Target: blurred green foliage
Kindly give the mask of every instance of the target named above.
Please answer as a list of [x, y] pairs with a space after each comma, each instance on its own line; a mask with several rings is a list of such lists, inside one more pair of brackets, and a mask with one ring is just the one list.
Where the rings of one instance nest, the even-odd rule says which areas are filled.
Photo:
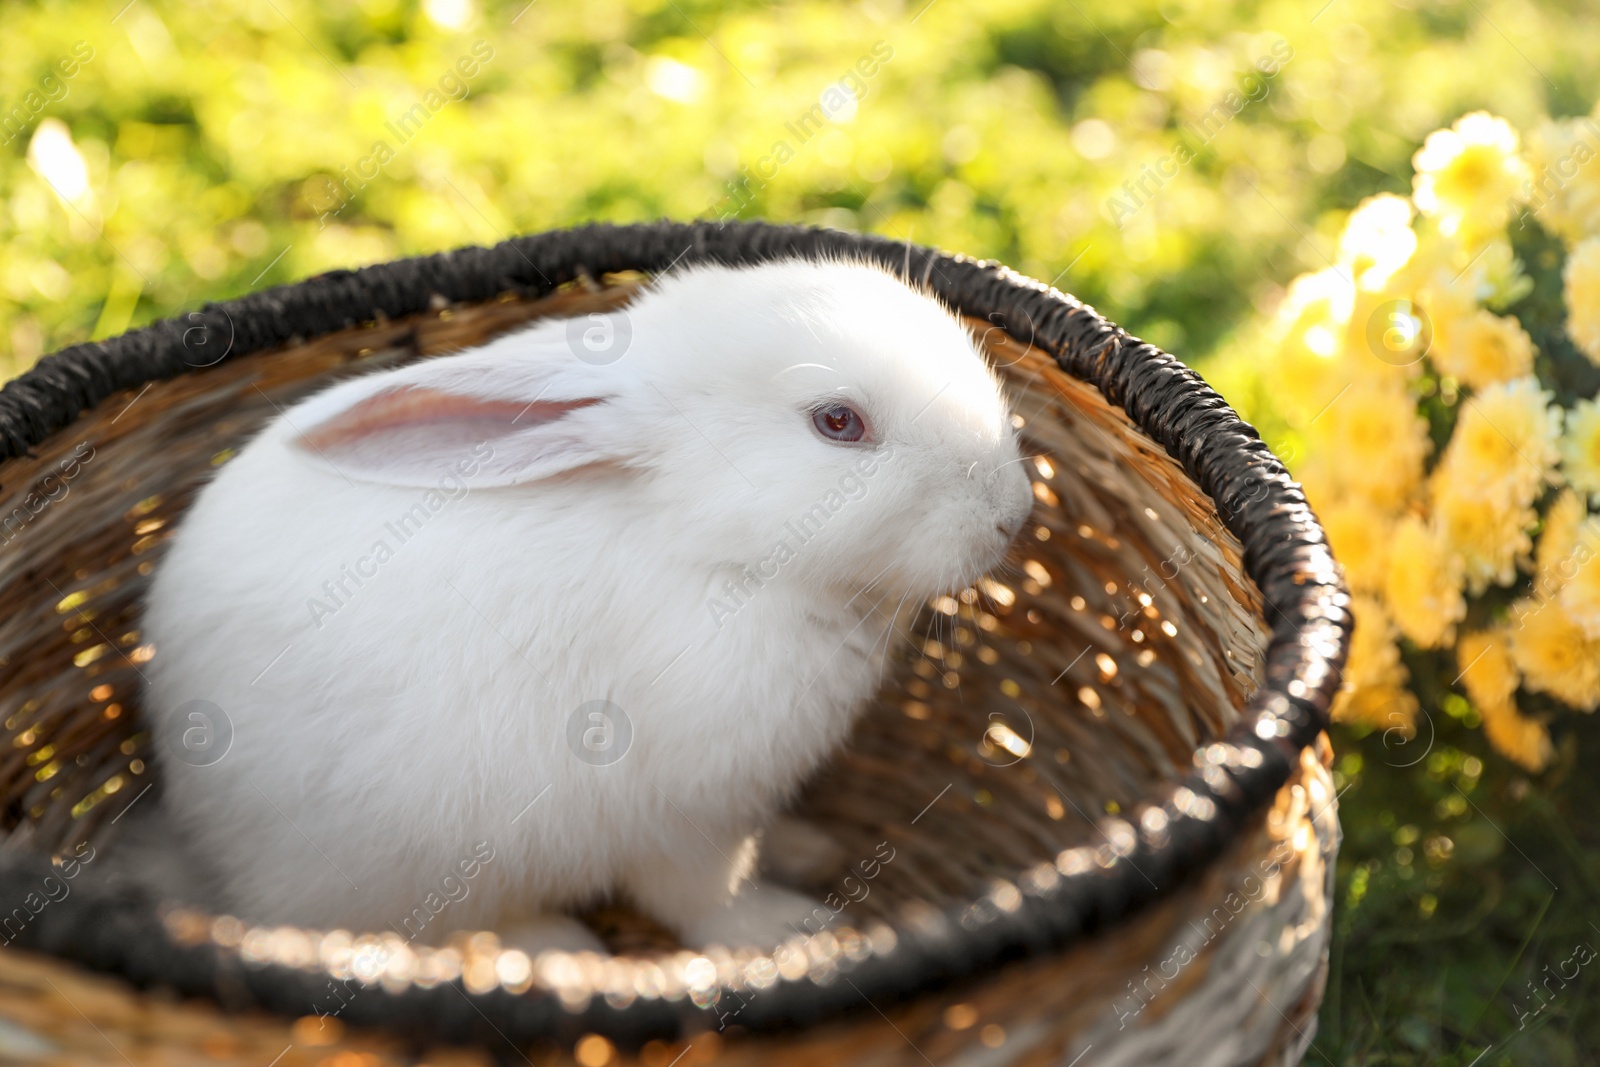
[[[1069, 289], [1148, 338], [1196, 359], [1211, 351], [1248, 309], [1331, 249], [1331, 213], [1381, 189], [1406, 187], [1409, 157], [1425, 134], [1470, 108], [1487, 107], [1524, 126], [1540, 114], [1588, 111], [1600, 53], [1587, 0], [1535, 4], [1513, 0], [1272, 0], [1226, 5], [1203, 0], [876, 0], [766, 4], [679, 0], [554, 2], [226, 0], [10, 3], [0, 6], [0, 116], [23, 114], [22, 133], [0, 132], [0, 370], [15, 372], [61, 344], [110, 334], [209, 300], [318, 272], [584, 221], [708, 216], [735, 205], [743, 215], [865, 229], [996, 258]], [[87, 197], [69, 204], [26, 161], [31, 134], [49, 118], [65, 124], [87, 168]], [[890, 56], [861, 82], [862, 98], [802, 142], [789, 128], [876, 47]], [[388, 127], [454, 76], [469, 95], [444, 101], [404, 143]], [[1258, 85], [1244, 80], [1277, 47], [1291, 57]], [[1216, 126], [1202, 121], [1244, 86], [1245, 105]], [[93, 55], [68, 79], [56, 67], [81, 41]], [[491, 55], [469, 79], [454, 73], [476, 46]], [[794, 152], [780, 167], [763, 166], [781, 140]], [[732, 196], [745, 166], [753, 196]], [[394, 156], [374, 165], [380, 138]]]
[[1420, 723], [1416, 739], [1374, 733], [1360, 741], [1342, 728], [1335, 735], [1343, 830], [1331, 972], [1319, 1033], [1305, 1064], [1398, 1065], [1409, 1067], [1572, 1067], [1600, 1062], [1600, 925], [1600, 825], [1591, 814], [1600, 808], [1600, 780], [1585, 770], [1580, 754], [1600, 747], [1600, 723], [1587, 716], [1567, 735], [1554, 768], [1535, 780], [1493, 753], [1481, 732], [1464, 727], [1449, 709]]
[[[311, 3], [307, 0], [8, 0], [0, 15], [0, 379], [21, 371], [47, 351], [308, 274], [582, 222], [739, 215], [867, 230], [1000, 260], [1085, 298], [1140, 335], [1202, 363], [1300, 271], [1326, 266], [1344, 213], [1372, 192], [1409, 192], [1410, 158], [1427, 133], [1481, 107], [1527, 129], [1541, 115], [1587, 114], [1600, 94], [1600, 43], [1592, 0], [969, 0], [751, 3], [746, 0], [546, 0]], [[1600, 787], [1576, 763], [1600, 738], [1567, 736], [1556, 769], [1534, 781], [1483, 749], [1482, 736], [1439, 714], [1424, 757], [1343, 731], [1336, 737], [1346, 830], [1330, 991], [1310, 1064], [1572, 1064], [1600, 1062], [1599, 980], [1588, 967], [1533, 1022], [1517, 1025], [1542, 968], [1570, 958], [1575, 940], [1600, 946], [1600, 832], [1592, 828]], [[1235, 398], [1271, 423], [1271, 385], [1251, 379]]]

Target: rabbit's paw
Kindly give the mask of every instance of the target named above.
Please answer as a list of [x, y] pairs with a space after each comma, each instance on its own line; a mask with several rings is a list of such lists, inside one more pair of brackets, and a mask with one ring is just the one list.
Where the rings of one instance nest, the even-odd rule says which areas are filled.
[[791, 886], [815, 884], [837, 880], [846, 870], [847, 856], [843, 848], [830, 836], [814, 823], [797, 817], [787, 816], [776, 819], [763, 834], [760, 855], [760, 871], [778, 883]]
[[819, 922], [831, 913], [820, 903], [801, 894], [776, 886], [746, 884], [736, 896], [700, 915], [683, 932], [685, 943], [693, 948], [717, 943], [726, 947], [752, 947], [771, 948], [794, 936], [806, 936], [819, 930]]
[[498, 936], [504, 947], [519, 949], [534, 958], [542, 951], [585, 952], [608, 953], [608, 949], [595, 933], [579, 921], [566, 915], [547, 913], [517, 923], [499, 931]]

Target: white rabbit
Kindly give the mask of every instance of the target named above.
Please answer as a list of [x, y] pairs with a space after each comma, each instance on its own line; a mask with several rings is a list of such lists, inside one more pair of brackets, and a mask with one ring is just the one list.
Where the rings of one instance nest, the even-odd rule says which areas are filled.
[[[539, 324], [476, 349], [346, 381], [291, 408], [225, 465], [184, 518], [150, 588], [144, 631], [156, 647], [147, 697], [171, 818], [220, 879], [227, 908], [252, 921], [434, 935], [449, 929], [533, 927], [561, 942], [560, 911], [616, 893], [693, 944], [777, 944], [813, 912], [811, 900], [753, 880], [759, 831], [840, 742], [878, 684], [896, 610], [969, 583], [999, 561], [1030, 511], [1031, 493], [1004, 398], [963, 323], [934, 301], [866, 264], [788, 261], [751, 268], [698, 267], [662, 278], [623, 311]], [[191, 742], [231, 723], [232, 743], [220, 760], [190, 758]]]

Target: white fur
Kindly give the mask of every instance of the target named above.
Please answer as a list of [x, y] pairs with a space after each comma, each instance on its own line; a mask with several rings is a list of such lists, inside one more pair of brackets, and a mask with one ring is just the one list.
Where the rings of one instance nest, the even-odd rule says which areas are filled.
[[[160, 754], [179, 751], [178, 706], [200, 698], [222, 707], [236, 731], [228, 756], [203, 768], [165, 757], [166, 801], [174, 819], [222, 879], [229, 908], [255, 921], [376, 930], [403, 926], [450, 875], [467, 893], [442, 909], [428, 930], [549, 923], [549, 913], [618, 892], [692, 943], [777, 942], [811, 909], [800, 896], [753, 883], [756, 833], [842, 740], [878, 681], [895, 609], [969, 582], [999, 561], [1032, 500], [1003, 397], [962, 324], [936, 303], [867, 265], [787, 262], [748, 269], [698, 268], [662, 279], [625, 310], [633, 341], [621, 360], [599, 367], [574, 358], [565, 321], [545, 322], [474, 350], [344, 382], [292, 408], [223, 467], [186, 516], [151, 586], [144, 631], [156, 645], [147, 700]], [[599, 402], [510, 426], [441, 423], [305, 445], [364, 401], [402, 384], [482, 400]], [[632, 747], [618, 763], [593, 767], [568, 751], [567, 720], [580, 703], [611, 700], [632, 720]], [[761, 562], [812, 505], [842, 502], [805, 545], [738, 605], [725, 584]], [[869, 413], [881, 445], [854, 448], [823, 440], [809, 420], [817, 404], [842, 395]], [[324, 592], [382, 540], [394, 554], [370, 577]], [[461, 460], [476, 468], [462, 491], [428, 493]], [[393, 524], [419, 502], [427, 519], [401, 544]], [[469, 881], [458, 870], [482, 841], [494, 852]]]

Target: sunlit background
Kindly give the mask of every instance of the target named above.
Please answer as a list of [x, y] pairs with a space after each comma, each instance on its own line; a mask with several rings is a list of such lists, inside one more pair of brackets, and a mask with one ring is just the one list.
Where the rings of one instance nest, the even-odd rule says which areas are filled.
[[[1600, 333], [1600, 213], [1600, 164], [1532, 201], [1526, 184], [1571, 159], [1600, 93], [1600, 35], [1592, 0], [1261, 0], [864, 0], [858, 3], [719, 3], [708, 0], [370, 0], [341, 4], [285, 0], [57, 2], [0, 4], [0, 378], [22, 372], [45, 352], [310, 274], [595, 220], [762, 218], [868, 231], [999, 260], [1072, 293], [1210, 374], [1302, 476], [1360, 595], [1357, 652], [1335, 739], [1346, 829], [1330, 990], [1310, 1063], [1569, 1064], [1600, 1062], [1600, 979], [1585, 974], [1542, 997], [1534, 986], [1581, 941], [1600, 945], [1600, 787], [1582, 773], [1600, 742], [1587, 711], [1600, 699], [1600, 565], [1561, 572], [1579, 545], [1600, 543], [1600, 411], [1593, 407]], [[1371, 316], [1398, 300], [1402, 344], [1372, 350]]]
[[[64, 343], [107, 336], [198, 303], [319, 272], [573, 223], [736, 214], [870, 230], [994, 258], [1072, 290], [1146, 337], [1194, 359], [1206, 357], [1253, 306], [1271, 306], [1287, 278], [1331, 253], [1336, 214], [1378, 189], [1409, 190], [1409, 159], [1426, 133], [1479, 106], [1526, 126], [1541, 114], [1588, 112], [1600, 59], [1600, 37], [1583, 3], [1287, 0], [1231, 5], [1195, 0], [1017, 0], [753, 4], [636, 0], [315, 4], [299, 0], [95, 2], [0, 5], [2, 107], [0, 337], [13, 373]], [[1199, 140], [1183, 127], [1226, 100], [1276, 47], [1288, 60], [1171, 178], [1159, 172], [1178, 145]], [[876, 47], [881, 60], [854, 102], [818, 126], [798, 123]], [[388, 127], [452, 77], [468, 95], [435, 108], [405, 142]], [[456, 62], [488, 55], [466, 79]], [[69, 78], [56, 65], [88, 54]], [[764, 165], [782, 141], [793, 156]], [[393, 159], [374, 161], [381, 140]]]

